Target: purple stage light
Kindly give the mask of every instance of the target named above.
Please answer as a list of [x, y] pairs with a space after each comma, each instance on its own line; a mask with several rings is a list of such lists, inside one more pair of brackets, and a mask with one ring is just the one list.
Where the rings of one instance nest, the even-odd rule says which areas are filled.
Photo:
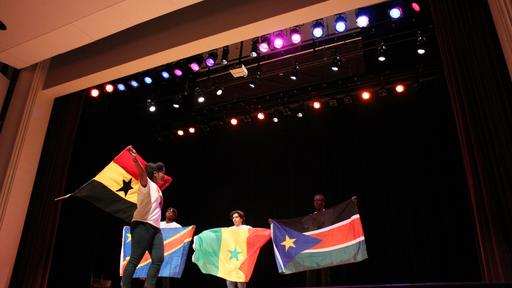
[[291, 38], [292, 43], [297, 44], [300, 42], [301, 42], [301, 35], [298, 29], [297, 28], [293, 28], [290, 32]]
[[215, 65], [215, 60], [212, 58], [208, 57], [207, 59], [206, 57], [205, 64], [209, 67], [211, 67]]
[[270, 49], [270, 48], [267, 42], [263, 42], [259, 44], [258, 47], [260, 51], [260, 52], [264, 53], [269, 51]]
[[273, 42], [273, 46], [278, 49], [282, 48], [284, 45], [284, 40], [281, 34], [276, 34], [278, 35], [274, 36]]
[[196, 72], [200, 70], [200, 67], [198, 63], [194, 62], [193, 61], [190, 65], [189, 63], [189, 67], [190, 67], [192, 71]]
[[173, 72], [176, 76], [181, 77], [183, 74], [182, 70], [181, 70], [177, 68], [176, 67], [173, 71]]

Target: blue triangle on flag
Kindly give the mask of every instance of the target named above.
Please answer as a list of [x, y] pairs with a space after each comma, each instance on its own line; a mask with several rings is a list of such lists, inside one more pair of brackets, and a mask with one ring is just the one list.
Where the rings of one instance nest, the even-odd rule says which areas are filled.
[[306, 250], [314, 246], [321, 241], [320, 239], [306, 235], [300, 232], [296, 231], [278, 223], [276, 220], [272, 220], [272, 241], [274, 242], [274, 246], [278, 253], [284, 266], [285, 266], [294, 259], [297, 255]]

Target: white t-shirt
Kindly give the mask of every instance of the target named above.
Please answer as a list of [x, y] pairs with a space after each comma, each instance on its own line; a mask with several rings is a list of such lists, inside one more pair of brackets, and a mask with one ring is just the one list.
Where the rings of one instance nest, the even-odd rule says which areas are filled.
[[252, 227], [248, 225], [243, 224], [239, 226], [232, 225], [234, 226], [228, 227], [231, 228], [252, 228]]
[[165, 221], [161, 221], [160, 224], [160, 228], [179, 228], [183, 227], [179, 224], [175, 222], [172, 222], [168, 223]]
[[148, 184], [145, 188], [140, 184], [139, 189], [137, 196], [137, 208], [134, 213], [132, 221], [140, 221], [149, 223], [159, 228], [160, 226], [161, 213], [161, 209], [163, 202], [163, 197], [159, 187], [152, 181], [148, 177]]

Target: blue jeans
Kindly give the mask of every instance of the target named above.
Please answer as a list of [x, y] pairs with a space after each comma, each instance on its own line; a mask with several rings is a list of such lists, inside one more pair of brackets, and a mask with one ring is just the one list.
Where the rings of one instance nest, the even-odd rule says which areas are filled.
[[146, 222], [133, 221], [131, 225], [131, 254], [127, 264], [124, 270], [121, 283], [123, 288], [130, 288], [131, 286], [132, 278], [135, 271], [146, 251], [148, 251], [151, 257], [151, 264], [148, 271], [145, 283], [145, 287], [151, 288], [155, 287], [157, 278], [164, 259], [163, 239], [162, 234], [160, 229]]

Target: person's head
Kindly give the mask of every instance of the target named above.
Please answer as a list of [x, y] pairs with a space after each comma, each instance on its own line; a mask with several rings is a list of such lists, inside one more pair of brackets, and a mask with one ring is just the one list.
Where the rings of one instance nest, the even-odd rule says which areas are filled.
[[313, 203], [315, 208], [317, 212], [323, 210], [325, 205], [325, 198], [323, 194], [316, 194], [313, 199]]
[[156, 183], [163, 182], [165, 175], [165, 166], [162, 162], [159, 162], [155, 163], [147, 163], [146, 168], [146, 172], [149, 179]]
[[240, 226], [244, 224], [245, 224], [245, 215], [243, 211], [239, 210], [235, 210], [231, 212], [230, 211], [230, 216], [234, 224], [234, 226]]
[[171, 207], [170, 207], [166, 210], [165, 217], [167, 222], [172, 222], [176, 221], [177, 217], [178, 217], [178, 213], [176, 209]]

